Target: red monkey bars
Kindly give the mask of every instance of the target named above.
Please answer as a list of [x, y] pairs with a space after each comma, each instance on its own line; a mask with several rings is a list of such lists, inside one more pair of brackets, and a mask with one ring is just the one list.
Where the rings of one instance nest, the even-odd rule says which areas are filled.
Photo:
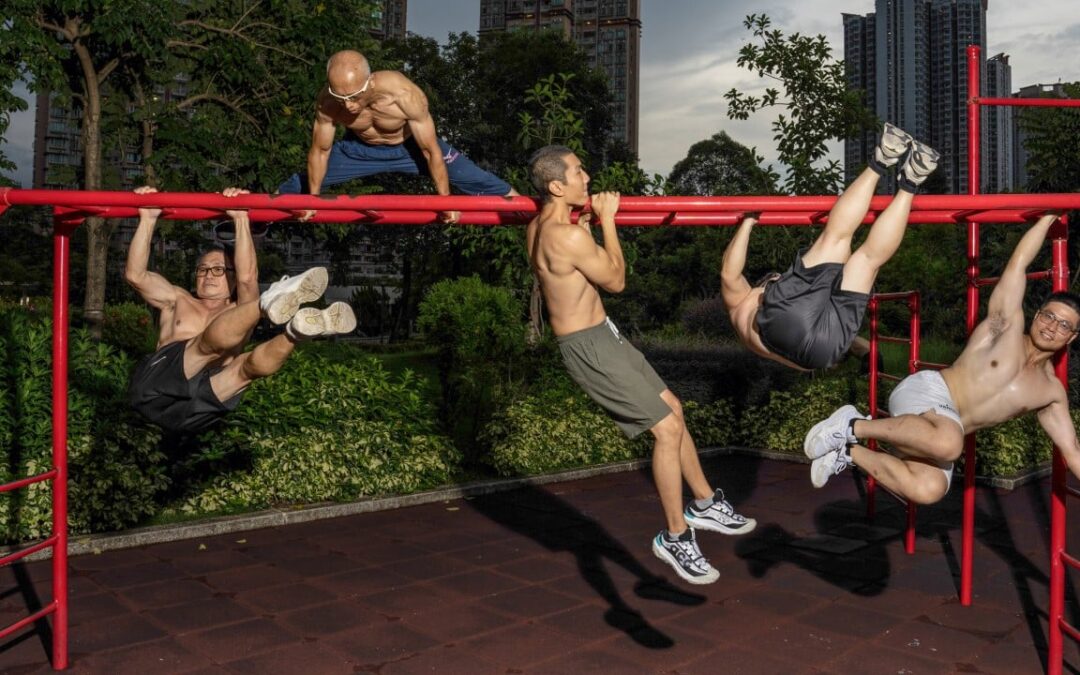
[[[439, 211], [461, 211], [461, 225], [522, 224], [536, 213], [536, 202], [531, 198], [408, 196], [384, 195], [363, 196], [245, 195], [229, 198], [216, 194], [49, 191], [0, 188], [0, 214], [11, 205], [50, 205], [54, 207], [53, 465], [53, 470], [0, 487], [0, 492], [44, 481], [52, 481], [54, 505], [53, 533], [44, 541], [0, 559], [0, 564], [10, 563], [38, 550], [53, 548], [53, 599], [44, 609], [0, 631], [0, 639], [48, 615], [54, 614], [53, 667], [61, 670], [68, 666], [67, 638], [66, 465], [68, 290], [70, 233], [87, 217], [135, 217], [140, 206], [162, 208], [165, 219], [198, 219], [222, 217], [226, 209], [248, 209], [253, 221], [295, 220], [297, 212], [316, 208], [315, 222], [417, 225], [437, 223]], [[910, 223], [967, 223], [969, 235], [969, 328], [974, 326], [978, 305], [978, 250], [978, 225], [984, 222], [1021, 224], [1048, 210], [1080, 209], [1080, 194], [1022, 194], [978, 195], [978, 105], [997, 103], [997, 99], [977, 100], [978, 74], [968, 80], [972, 99], [969, 115], [969, 169], [972, 188], [969, 195], [925, 195], [914, 198]], [[798, 197], [622, 197], [616, 223], [623, 226], [717, 226], [737, 224], [745, 212], [760, 212], [763, 225], [813, 226], [825, 223], [836, 196]], [[1064, 525], [1065, 468], [1059, 453], [1055, 453], [1051, 603], [1051, 668], [1056, 662], [1060, 671], [1063, 594], [1063, 561], [1080, 567], [1080, 561], [1063, 555]], [[1054, 228], [1054, 289], [1064, 288], [1069, 280], [1065, 254], [1065, 228], [1063, 224]], [[891, 199], [876, 196], [864, 222], [872, 222]], [[970, 546], [965, 544], [963, 558], [967, 576], [965, 605], [970, 603]], [[969, 519], [966, 491], [964, 530], [969, 536], [973, 529], [973, 491]], [[978, 49], [969, 47], [969, 57], [977, 70]], [[1065, 358], [1057, 362], [1059, 376], [1065, 378]], [[1069, 635], [1080, 636], [1080, 632], [1069, 627]]]

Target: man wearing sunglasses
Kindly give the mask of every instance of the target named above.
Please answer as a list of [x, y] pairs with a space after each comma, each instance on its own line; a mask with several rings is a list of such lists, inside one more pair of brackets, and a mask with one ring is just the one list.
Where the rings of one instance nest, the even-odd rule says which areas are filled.
[[[322, 296], [329, 279], [325, 268], [313, 268], [295, 277], [285, 277], [260, 294], [256, 256], [247, 211], [226, 210], [234, 225], [234, 255], [219, 247], [206, 250], [196, 262], [194, 293], [178, 287], [148, 268], [150, 248], [160, 208], [141, 208], [138, 226], [129, 247], [124, 279], [160, 314], [157, 350], [143, 359], [134, 369], [129, 392], [132, 407], [169, 433], [192, 434], [203, 431], [238, 405], [242, 393], [253, 380], [273, 374], [283, 365], [299, 340], [325, 335], [346, 334], [356, 329], [356, 319], [349, 304], [337, 301], [324, 310], [299, 307]], [[244, 352], [257, 323], [264, 315], [276, 324], [287, 324], [285, 332]], [[238, 188], [228, 188], [222, 194], [229, 197], [248, 193]], [[142, 186], [136, 194], [153, 194], [156, 189]]]
[[[397, 70], [372, 72], [366, 58], [357, 51], [342, 51], [334, 54], [327, 63], [327, 85], [317, 97], [312, 143], [308, 155], [306, 172], [294, 174], [277, 189], [280, 194], [320, 194], [323, 188], [359, 178], [386, 172], [431, 175], [438, 195], [450, 195], [451, 185], [464, 194], [510, 196], [518, 195], [505, 181], [482, 169], [438, 137], [425, 95], [417, 85]], [[440, 214], [444, 223], [456, 223], [461, 214], [452, 211]], [[346, 128], [345, 138], [334, 141], [337, 124]], [[302, 213], [301, 221], [314, 217], [314, 210]]]
[[[860, 467], [893, 493], [919, 504], [933, 503], [944, 497], [950, 486], [954, 462], [962, 455], [964, 435], [1034, 411], [1041, 426], [1060, 450], [1071, 472], [1080, 477], [1080, 446], [1068, 408], [1067, 392], [1053, 372], [1051, 357], [1075, 341], [1080, 323], [1080, 297], [1066, 292], [1051, 293], [1026, 330], [1022, 306], [1026, 285], [1026, 270], [1037, 254], [1056, 215], [1047, 214], [1023, 235], [990, 297], [986, 318], [975, 328], [958, 360], [942, 371], [923, 370], [902, 380], [888, 399], [891, 417], [870, 420], [851, 406], [842, 407], [808, 432], [803, 449], [812, 460], [811, 481], [818, 488], [850, 464]], [[867, 438], [890, 444], [886, 452], [873, 452], [862, 444]]]

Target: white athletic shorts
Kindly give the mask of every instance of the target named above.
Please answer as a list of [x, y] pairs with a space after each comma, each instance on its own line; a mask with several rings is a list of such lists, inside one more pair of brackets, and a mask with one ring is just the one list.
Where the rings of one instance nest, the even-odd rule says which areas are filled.
[[[905, 414], [920, 415], [930, 411], [955, 421], [963, 429], [961, 418], [942, 375], [936, 370], [922, 370], [903, 379], [894, 389], [889, 398], [889, 410], [892, 417]], [[938, 464], [945, 475], [947, 482], [950, 486], [955, 465], [952, 462]]]

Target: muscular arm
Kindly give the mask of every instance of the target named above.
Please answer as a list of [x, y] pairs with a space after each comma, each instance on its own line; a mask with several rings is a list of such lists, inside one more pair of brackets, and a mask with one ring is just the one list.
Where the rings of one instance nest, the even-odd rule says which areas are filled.
[[[124, 278], [146, 302], [156, 309], [162, 309], [175, 305], [177, 298], [177, 288], [161, 275], [148, 270], [149, 255], [155, 226], [160, 213], [159, 209], [140, 209], [140, 219], [129, 248], [125, 266]], [[137, 194], [147, 194], [156, 191], [151, 188], [139, 188]]]
[[576, 227], [567, 228], [565, 236], [560, 241], [562, 252], [578, 270], [592, 283], [610, 292], [617, 293], [625, 289], [625, 263], [614, 220], [618, 205], [618, 195], [614, 193], [601, 193], [592, 198], [593, 209], [602, 227], [604, 246], [598, 246], [587, 229]]
[[988, 305], [988, 317], [997, 316], [1016, 320], [1023, 325], [1022, 303], [1026, 287], [1026, 279], [1027, 269], [1038, 253], [1045, 239], [1049, 228], [1058, 216], [1053, 214], [1047, 214], [1040, 218], [1023, 236], [1017, 245], [990, 297]]
[[322, 111], [323, 102], [321, 95], [317, 105], [315, 120], [313, 125], [312, 140], [308, 155], [307, 170], [309, 193], [315, 195], [321, 194], [321, 186], [326, 174], [329, 156], [332, 148], [335, 136], [335, 125], [333, 119]]
[[743, 220], [724, 253], [721, 270], [722, 295], [726, 308], [730, 311], [740, 303], [750, 293], [751, 288], [743, 273], [745, 266], [750, 235], [753, 225], [757, 222], [755, 217], [747, 216]]
[[407, 82], [406, 89], [397, 99], [398, 106], [406, 116], [407, 124], [413, 137], [425, 158], [438, 195], [450, 195], [450, 185], [447, 168], [444, 161], [433, 119], [430, 114], [427, 98], [415, 84]]
[[1080, 440], [1078, 440], [1075, 428], [1069, 413], [1067, 401], [1063, 388], [1061, 394], [1055, 402], [1039, 411], [1038, 418], [1040, 424], [1060, 451], [1071, 473], [1075, 476], [1080, 477]]
[[[243, 210], [227, 210], [227, 214], [233, 221], [235, 225], [235, 237], [233, 259], [235, 274], [237, 301], [241, 303], [258, 299], [259, 295], [257, 260], [253, 240], [250, 229], [250, 222], [248, 212]], [[230, 197], [248, 193], [248, 191], [235, 188], [229, 188], [223, 191], [224, 195]]]

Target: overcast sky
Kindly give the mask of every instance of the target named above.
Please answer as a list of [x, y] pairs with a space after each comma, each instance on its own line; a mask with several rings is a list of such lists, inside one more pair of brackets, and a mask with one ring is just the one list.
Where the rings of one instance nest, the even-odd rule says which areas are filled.
[[[642, 0], [642, 22], [639, 151], [642, 169], [666, 175], [694, 143], [723, 129], [744, 145], [755, 146], [767, 161], [776, 159], [769, 126], [773, 116], [760, 114], [745, 122], [728, 121], [723, 93], [734, 87], [749, 94], [763, 86], [753, 74], [736, 66], [737, 51], [750, 37], [741, 20], [748, 14], [765, 12], [772, 18], [774, 26], [788, 33], [824, 34], [833, 46], [835, 58], [843, 57], [841, 13], [865, 14], [874, 10], [874, 0], [773, 0], [757, 2], [747, 0]], [[1038, 3], [991, 0], [987, 12], [988, 55], [1004, 52], [1009, 55], [1014, 89], [1031, 84], [1080, 80], [1080, 5], [1073, 0], [1044, 0]], [[479, 2], [472, 0], [408, 0], [408, 30], [444, 42], [449, 32], [476, 32], [479, 21]], [[20, 165], [15, 178], [29, 187], [32, 168], [33, 119], [29, 113], [14, 117], [3, 150]]]

